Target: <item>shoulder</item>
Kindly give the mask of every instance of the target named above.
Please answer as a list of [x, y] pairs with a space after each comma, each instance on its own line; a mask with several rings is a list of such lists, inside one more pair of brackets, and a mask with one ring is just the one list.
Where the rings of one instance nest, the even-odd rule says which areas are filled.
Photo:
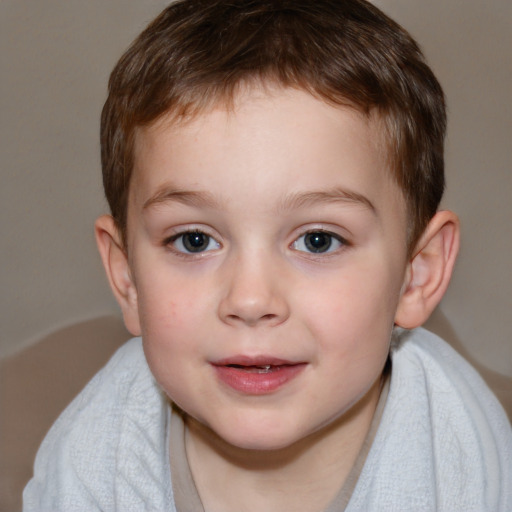
[[506, 415], [498, 401], [475, 370], [443, 340], [422, 328], [412, 331], [398, 331], [392, 342], [392, 374], [389, 394], [381, 423], [360, 479], [351, 511], [362, 505], [372, 510], [372, 498], [379, 510], [502, 511], [511, 510], [512, 504], [512, 431]]
[[[162, 457], [161, 443], [165, 441], [165, 427], [167, 419], [167, 402], [154, 380], [145, 360], [140, 339], [132, 339], [120, 348], [106, 365], [89, 383], [60, 416], [48, 433], [39, 450], [34, 467], [34, 476], [24, 491], [24, 510], [44, 511], [112, 510], [119, 509], [120, 504], [132, 495], [144, 494], [146, 479], [138, 467], [148, 461], [159, 475], [148, 475], [148, 480], [156, 479], [165, 486], [165, 461]], [[144, 506], [143, 510], [153, 510], [149, 507]]]
[[113, 435], [109, 426], [113, 426], [118, 418], [124, 414], [130, 401], [134, 400], [143, 402], [143, 395], [151, 394], [155, 386], [145, 360], [140, 339], [135, 338], [130, 340], [120, 347], [105, 366], [96, 374], [86, 386], [68, 406], [53, 425], [45, 441], [46, 445], [51, 441], [60, 441], [64, 435], [68, 437], [79, 437], [83, 435], [86, 439], [94, 432], [101, 429], [106, 431], [107, 435]]
[[463, 418], [477, 422], [476, 427], [482, 419], [484, 424], [489, 423], [490, 417], [494, 419], [493, 426], [497, 433], [510, 434], [510, 425], [501, 405], [478, 373], [467, 361], [442, 339], [429, 331], [420, 328], [411, 331], [399, 330], [393, 339], [391, 349], [393, 368], [394, 389], [397, 394], [406, 394], [412, 384], [419, 384], [414, 389], [421, 388], [434, 410], [446, 408], [451, 412], [446, 419], [450, 417], [459, 421]]

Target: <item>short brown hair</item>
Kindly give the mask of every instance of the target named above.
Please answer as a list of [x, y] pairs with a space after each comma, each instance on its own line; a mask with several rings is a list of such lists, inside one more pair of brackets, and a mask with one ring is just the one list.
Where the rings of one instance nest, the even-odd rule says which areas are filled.
[[118, 62], [110, 77], [108, 97], [103, 109], [101, 124], [101, 149], [104, 189], [114, 218], [125, 241], [128, 194], [134, 158], [133, 151], [136, 128], [148, 125], [167, 113], [179, 116], [193, 115], [220, 101], [232, 101], [242, 83], [257, 81], [302, 89], [332, 104], [352, 106], [367, 114], [376, 111], [384, 123], [393, 174], [404, 195], [409, 219], [408, 243], [410, 251], [439, 206], [444, 187], [444, 167], [443, 152], [446, 118], [443, 92], [416, 43], [407, 32], [373, 5], [363, 0], [180, 0], [170, 5], [141, 33]]

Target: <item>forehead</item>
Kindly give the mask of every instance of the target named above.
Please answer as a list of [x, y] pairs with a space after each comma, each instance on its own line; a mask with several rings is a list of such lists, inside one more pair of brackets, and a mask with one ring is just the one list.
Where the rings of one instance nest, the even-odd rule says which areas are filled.
[[[185, 120], [166, 115], [150, 126], [139, 129], [136, 134], [134, 159], [135, 163], [129, 203], [136, 203], [139, 208], [161, 188], [171, 185], [178, 188], [223, 192], [218, 182], [224, 182], [225, 200], [234, 201], [229, 195], [236, 191], [236, 187], [250, 180], [252, 195], [264, 194], [267, 200], [270, 193], [282, 194], [284, 190], [296, 188], [298, 193], [335, 187], [340, 184], [356, 193], [360, 188], [378, 203], [385, 190], [398, 196], [389, 167], [383, 125], [375, 114], [366, 115], [351, 107], [332, 106], [301, 90], [277, 88], [273, 89], [251, 88], [239, 94], [230, 105], [223, 104]], [[268, 187], [270, 181], [276, 186]]]

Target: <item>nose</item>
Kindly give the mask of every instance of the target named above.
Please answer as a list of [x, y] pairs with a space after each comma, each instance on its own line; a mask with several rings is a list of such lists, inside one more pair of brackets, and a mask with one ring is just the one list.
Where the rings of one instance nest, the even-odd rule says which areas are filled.
[[286, 295], [283, 291], [284, 287], [280, 271], [263, 258], [241, 258], [230, 263], [229, 267], [223, 277], [225, 292], [220, 301], [218, 313], [221, 320], [229, 325], [254, 327], [259, 325], [276, 326], [286, 321], [290, 313], [289, 306]]

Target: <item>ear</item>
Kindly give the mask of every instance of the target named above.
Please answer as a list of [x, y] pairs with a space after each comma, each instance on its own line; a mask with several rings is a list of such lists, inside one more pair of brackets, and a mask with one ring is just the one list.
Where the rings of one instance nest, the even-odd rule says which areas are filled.
[[406, 329], [411, 329], [422, 325], [429, 317], [442, 298], [449, 284], [459, 247], [459, 239], [460, 227], [458, 217], [451, 211], [439, 211], [431, 220], [416, 246], [412, 258], [408, 264], [402, 292], [395, 317], [395, 324]]
[[95, 232], [96, 240], [103, 264], [105, 270], [112, 290], [120, 306], [123, 314], [125, 325], [129, 332], [136, 336], [141, 335], [138, 307], [137, 291], [131, 273], [126, 252], [123, 247], [119, 231], [113, 218], [109, 215], [103, 215], [95, 222]]

